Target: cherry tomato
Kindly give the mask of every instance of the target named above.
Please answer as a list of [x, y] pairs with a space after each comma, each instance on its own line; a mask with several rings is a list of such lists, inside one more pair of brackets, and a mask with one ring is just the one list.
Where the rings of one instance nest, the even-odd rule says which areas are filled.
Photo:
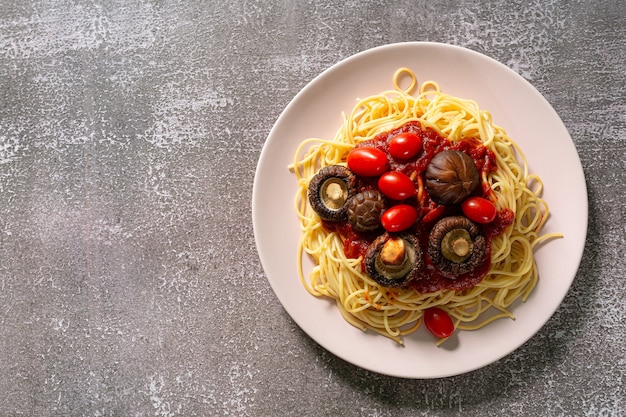
[[386, 230], [390, 232], [398, 232], [406, 229], [412, 226], [417, 219], [417, 212], [415, 208], [406, 204], [398, 204], [384, 211], [381, 217], [381, 223]]
[[490, 201], [482, 197], [474, 196], [464, 200], [461, 205], [462, 210], [466, 217], [475, 222], [484, 224], [489, 223], [494, 220], [497, 214], [497, 210], [494, 204]]
[[433, 307], [424, 311], [424, 321], [425, 325], [430, 332], [437, 337], [442, 338], [446, 338], [452, 335], [454, 331], [454, 325], [452, 320], [448, 313], [439, 308]]
[[395, 200], [403, 200], [416, 194], [415, 186], [413, 182], [406, 174], [395, 171], [390, 171], [383, 174], [378, 181], [378, 186], [381, 192], [388, 197]]
[[380, 149], [372, 147], [361, 147], [359, 148], [355, 148], [347, 155], [347, 165], [350, 170], [357, 175], [368, 177], [380, 175], [388, 170], [388, 159], [386, 154]]
[[408, 159], [413, 157], [416, 155], [422, 150], [423, 144], [421, 137], [414, 133], [410, 132], [403, 132], [393, 137], [389, 143], [389, 152], [392, 157], [396, 159]]

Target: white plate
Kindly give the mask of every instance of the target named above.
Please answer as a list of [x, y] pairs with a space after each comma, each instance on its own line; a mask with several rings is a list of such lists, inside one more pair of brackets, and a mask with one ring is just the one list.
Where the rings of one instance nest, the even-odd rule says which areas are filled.
[[[563, 300], [575, 276], [582, 256], [587, 228], [587, 191], [582, 167], [572, 140], [558, 115], [541, 94], [519, 75], [491, 58], [463, 48], [444, 44], [416, 42], [386, 45], [359, 53], [338, 63], [315, 78], [290, 102], [273, 127], [262, 150], [254, 181], [252, 203], [255, 238], [261, 262], [272, 288], [286, 311], [307, 334], [330, 352], [355, 365], [377, 373], [406, 378], [438, 378], [465, 373], [492, 363], [513, 351], [534, 335], [550, 318]], [[516, 320], [501, 319], [477, 331], [461, 331], [437, 348], [434, 339], [424, 328], [406, 338], [404, 347], [382, 336], [358, 330], [343, 320], [333, 301], [312, 297], [302, 286], [298, 278], [296, 260], [300, 230], [293, 204], [297, 180], [287, 169], [300, 142], [309, 137], [332, 138], [342, 123], [341, 112], [349, 113], [358, 99], [392, 89], [392, 76], [398, 67], [408, 67], [414, 70], [420, 82], [434, 79], [445, 93], [476, 100], [481, 108], [491, 112], [495, 123], [505, 128], [508, 134], [519, 143], [526, 154], [530, 170], [543, 178], [545, 190], [543, 196], [550, 206], [551, 215], [544, 232], [564, 232], [564, 238], [550, 241], [535, 253], [541, 279], [527, 302], [513, 305]]]

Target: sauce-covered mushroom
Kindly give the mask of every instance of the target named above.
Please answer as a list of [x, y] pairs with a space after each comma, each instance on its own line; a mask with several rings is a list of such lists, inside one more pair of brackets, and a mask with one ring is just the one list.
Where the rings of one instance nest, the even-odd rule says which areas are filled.
[[380, 220], [381, 216], [385, 209], [385, 204], [383, 195], [379, 191], [373, 190], [366, 190], [356, 194], [349, 199], [346, 204], [347, 210], [347, 220], [356, 231], [367, 232], [378, 229], [381, 224]]
[[379, 284], [386, 287], [397, 287], [404, 286], [415, 278], [423, 265], [423, 258], [417, 236], [411, 234], [395, 235], [386, 232], [374, 240], [366, 252], [364, 258], [365, 269], [368, 275]]
[[458, 204], [471, 194], [480, 182], [480, 177], [476, 165], [470, 156], [463, 152], [454, 150], [446, 150], [436, 154], [427, 167], [424, 175], [426, 188], [432, 200], [439, 204], [445, 205]]
[[455, 279], [462, 275], [473, 271], [483, 263], [487, 247], [485, 237], [482, 233], [481, 228], [464, 216], [450, 216], [439, 220], [434, 226], [429, 236], [428, 253], [435, 267], [439, 269], [443, 276], [451, 279]]
[[321, 168], [318, 172], [309, 182], [308, 198], [312, 208], [322, 219], [330, 221], [345, 221], [347, 218], [347, 210], [346, 203], [351, 196], [355, 193], [356, 187], [356, 178], [352, 172], [344, 166], [338, 165], [332, 165]]

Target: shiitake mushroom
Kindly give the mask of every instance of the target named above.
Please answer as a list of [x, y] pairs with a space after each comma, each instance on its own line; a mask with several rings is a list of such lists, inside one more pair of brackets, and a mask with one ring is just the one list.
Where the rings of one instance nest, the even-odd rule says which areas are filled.
[[346, 202], [353, 196], [356, 191], [356, 178], [352, 172], [346, 167], [339, 165], [331, 165], [322, 168], [313, 176], [309, 183], [308, 196], [309, 203], [315, 212], [323, 219], [329, 221], [343, 221], [347, 220], [347, 209]]
[[486, 239], [480, 227], [464, 216], [449, 216], [438, 221], [433, 227], [429, 235], [428, 254], [436, 268], [447, 278], [455, 279], [474, 270], [483, 263], [487, 248]]
[[439, 204], [446, 205], [459, 204], [474, 191], [480, 182], [480, 178], [478, 170], [472, 158], [464, 152], [453, 150], [446, 150], [435, 155], [427, 167], [424, 175], [426, 188], [432, 200]]
[[347, 219], [354, 229], [358, 231], [365, 232], [373, 231], [379, 228], [381, 223], [380, 218], [386, 207], [383, 195], [378, 190], [366, 190], [350, 197], [346, 204], [347, 212]]
[[368, 248], [364, 257], [365, 270], [369, 277], [370, 277], [379, 284], [386, 287], [399, 287], [404, 286], [416, 277], [423, 265], [423, 256], [417, 236], [412, 234], [403, 234], [399, 235], [386, 232], [374, 240]]

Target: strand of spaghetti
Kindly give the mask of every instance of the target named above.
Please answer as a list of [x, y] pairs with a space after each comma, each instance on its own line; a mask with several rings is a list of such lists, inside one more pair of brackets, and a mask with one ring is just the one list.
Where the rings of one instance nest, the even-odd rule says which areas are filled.
[[474, 325], [460, 324], [457, 327], [457, 329], [462, 330], [470, 331], [479, 329], [484, 327], [490, 323], [496, 320], [504, 318], [512, 318], [510, 314], [506, 313], [501, 313], [492, 316], [485, 320], [478, 323]]
[[[408, 68], [402, 67], [397, 69], [393, 76], [393, 84], [395, 89], [403, 92], [406, 94], [411, 94], [415, 88], [417, 84], [417, 78], [413, 72]], [[410, 83], [408, 87], [404, 89], [400, 87], [399, 83], [399, 79], [402, 75], [406, 75], [410, 78]]]

